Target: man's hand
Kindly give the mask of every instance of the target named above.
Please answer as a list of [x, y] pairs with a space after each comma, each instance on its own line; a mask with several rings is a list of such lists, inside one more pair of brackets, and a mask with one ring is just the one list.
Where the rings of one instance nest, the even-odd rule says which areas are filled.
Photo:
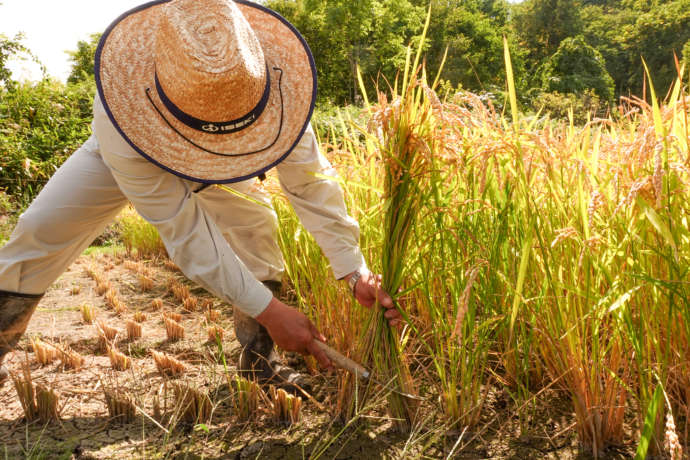
[[[381, 287], [381, 275], [375, 274], [368, 271], [364, 272], [355, 285], [354, 294], [359, 303], [366, 307], [370, 308], [374, 306], [378, 299], [378, 303], [386, 309], [384, 316], [388, 320], [390, 325], [394, 327], [400, 325], [403, 319], [401, 314], [394, 306], [392, 299]], [[348, 280], [352, 273], [344, 278]]]
[[319, 340], [325, 343], [326, 339], [316, 328], [312, 322], [302, 313], [295, 309], [286, 305], [275, 298], [273, 298], [266, 309], [256, 317], [257, 321], [265, 327], [271, 337], [278, 346], [287, 351], [295, 351], [306, 355], [312, 354], [323, 368], [331, 368], [332, 364], [326, 355], [313, 341]]

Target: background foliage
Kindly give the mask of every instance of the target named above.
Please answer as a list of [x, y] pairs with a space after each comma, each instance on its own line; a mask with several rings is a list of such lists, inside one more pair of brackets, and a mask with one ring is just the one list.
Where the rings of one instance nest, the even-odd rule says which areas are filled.
[[[651, 2], [636, 0], [527, 0], [513, 5], [503, 0], [469, 0], [461, 2], [438, 0], [266, 0], [266, 5], [282, 14], [303, 33], [315, 56], [319, 81], [318, 118], [332, 116], [335, 107], [351, 105], [361, 106], [362, 99], [355, 71], [359, 66], [371, 100], [376, 86], [393, 85], [398, 71], [404, 64], [407, 45], [418, 45], [427, 8], [431, 7], [432, 19], [424, 45], [428, 73], [435, 76], [443, 62], [441, 87], [448, 93], [460, 88], [484, 95], [499, 109], [504, 107], [505, 77], [501, 37], [506, 36], [511, 49], [514, 74], [522, 111], [548, 111], [552, 117], [566, 117], [572, 107], [575, 122], [582, 123], [593, 115], [606, 116], [620, 96], [643, 95], [644, 88], [641, 58], [645, 58], [658, 88], [668, 88], [677, 74], [673, 53], [690, 68], [690, 0], [662, 0]], [[70, 52], [73, 68], [66, 85], [47, 79], [30, 83], [13, 81], [6, 64], [13, 55], [32, 57], [22, 44], [22, 37], [0, 36], [0, 185], [20, 207], [29, 201], [66, 157], [89, 135], [89, 122], [93, 92], [93, 57], [100, 34], [93, 34], [76, 44], [76, 49]]]

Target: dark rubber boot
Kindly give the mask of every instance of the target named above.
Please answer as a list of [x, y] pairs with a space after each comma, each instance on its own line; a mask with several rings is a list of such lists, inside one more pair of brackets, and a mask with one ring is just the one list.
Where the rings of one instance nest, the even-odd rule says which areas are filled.
[[8, 371], [2, 364], [6, 354], [12, 351], [25, 331], [32, 315], [43, 294], [36, 295], [13, 293], [12, 292], [0, 291], [0, 386], [2, 386], [8, 377]]
[[[267, 330], [252, 317], [235, 308], [233, 313], [235, 333], [238, 340], [242, 346], [238, 367], [238, 372], [242, 377], [257, 381], [261, 384], [272, 384], [294, 393], [299, 393], [296, 385], [308, 392], [311, 388], [310, 379], [281, 362], [280, 357], [274, 348], [274, 343]], [[276, 281], [264, 281], [264, 283], [273, 293], [277, 297], [280, 292], [281, 283]]]

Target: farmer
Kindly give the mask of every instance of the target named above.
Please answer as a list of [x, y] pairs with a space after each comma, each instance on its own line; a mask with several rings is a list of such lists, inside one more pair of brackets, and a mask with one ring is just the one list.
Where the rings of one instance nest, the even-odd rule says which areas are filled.
[[[306, 316], [275, 298], [285, 268], [276, 239], [278, 221], [267, 196], [258, 188], [256, 179], [275, 166], [282, 188], [306, 228], [312, 233], [331, 265], [336, 278], [347, 280], [358, 302], [369, 307], [379, 298], [392, 324], [401, 320], [389, 297], [380, 289], [380, 278], [367, 270], [358, 242], [359, 225], [347, 215], [340, 186], [323, 176], [336, 176], [332, 167], [319, 151], [310, 123], [316, 95], [316, 74], [313, 58], [302, 36], [282, 17], [262, 6], [241, 0], [160, 0], [140, 6], [122, 15], [104, 32], [95, 57], [96, 94], [93, 110], [92, 136], [63, 164], [20, 218], [9, 242], [0, 251], [0, 366], [5, 355], [17, 344], [44, 292], [81, 253], [129, 201], [158, 230], [170, 256], [187, 277], [234, 306], [235, 333], [243, 348], [238, 366], [242, 375], [290, 387], [307, 383], [305, 378], [280, 362], [273, 346], [314, 356], [324, 368], [332, 364], [314, 342], [324, 338]], [[232, 183], [231, 187], [252, 200], [209, 186], [218, 183]], [[7, 379], [7, 369], [0, 367], [0, 382]]]

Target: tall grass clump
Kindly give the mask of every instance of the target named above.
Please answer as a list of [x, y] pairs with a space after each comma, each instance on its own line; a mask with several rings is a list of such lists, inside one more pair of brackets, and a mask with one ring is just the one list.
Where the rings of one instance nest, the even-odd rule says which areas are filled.
[[[489, 393], [505, 396], [522, 432], [532, 429], [537, 408], [558, 394], [568, 399], [574, 430], [583, 451], [599, 458], [613, 447], [632, 442], [638, 444], [637, 455], [672, 456], [688, 449], [687, 415], [690, 411], [690, 294], [686, 276], [690, 271], [689, 193], [690, 187], [690, 94], [679, 77], [663, 101], [657, 96], [651, 76], [647, 74], [649, 99], [623, 98], [613, 116], [577, 125], [573, 119], [552, 119], [547, 113], [531, 118], [520, 112], [506, 46], [508, 117], [495, 109], [490, 100], [465, 91], [440, 98], [413, 64], [385, 98], [381, 93], [378, 104], [366, 110], [369, 122], [363, 127], [344, 114], [321, 131], [326, 154], [337, 163], [346, 204], [361, 226], [360, 245], [372, 270], [383, 274], [384, 286], [406, 313], [407, 325], [402, 333], [388, 329], [382, 318], [370, 318], [334, 280], [315, 242], [283, 200], [275, 199], [287, 271], [302, 307], [338, 350], [372, 368], [376, 377], [395, 390], [409, 377], [438, 403], [442, 412], [434, 419], [434, 429], [477, 427], [480, 434]], [[339, 373], [335, 412], [349, 420], [364, 407], [371, 394], [350, 376]], [[410, 423], [416, 404], [402, 405], [389, 400], [392, 418]], [[402, 154], [418, 154], [416, 169]], [[471, 443], [470, 437], [457, 445], [458, 452]], [[436, 410], [422, 402], [420, 412]], [[406, 192], [402, 197], [395, 195], [396, 187]]]

